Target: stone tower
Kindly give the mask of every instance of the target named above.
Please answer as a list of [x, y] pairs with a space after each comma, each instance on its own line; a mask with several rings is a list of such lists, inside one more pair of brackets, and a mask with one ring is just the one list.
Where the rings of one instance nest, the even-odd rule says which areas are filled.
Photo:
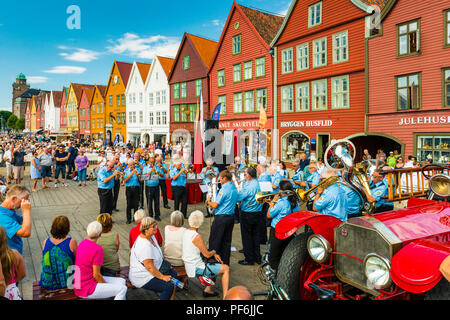
[[12, 111], [14, 114], [14, 107], [15, 99], [20, 96], [27, 91], [30, 87], [31, 86], [26, 83], [26, 78], [24, 74], [20, 73], [16, 78], [16, 82], [12, 84], [13, 89], [12, 100]]

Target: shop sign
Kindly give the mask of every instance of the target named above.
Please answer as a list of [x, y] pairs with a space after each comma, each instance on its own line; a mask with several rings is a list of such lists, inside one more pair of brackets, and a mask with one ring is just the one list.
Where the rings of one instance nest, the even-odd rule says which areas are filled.
[[437, 124], [435, 125], [444, 124], [450, 124], [450, 116], [425, 116], [423, 117], [422, 117], [401, 118], [399, 124], [400, 126], [415, 125], [422, 125]]
[[311, 121], [293, 121], [281, 122], [280, 124], [280, 128], [304, 127], [330, 127], [334, 124], [332, 120], [313, 120]]
[[225, 129], [231, 129], [236, 128], [234, 129], [245, 128], [257, 128], [258, 126], [258, 121], [256, 120], [249, 120], [247, 121], [237, 121], [229, 122], [231, 121], [225, 122], [219, 122], [219, 128], [220, 130]]

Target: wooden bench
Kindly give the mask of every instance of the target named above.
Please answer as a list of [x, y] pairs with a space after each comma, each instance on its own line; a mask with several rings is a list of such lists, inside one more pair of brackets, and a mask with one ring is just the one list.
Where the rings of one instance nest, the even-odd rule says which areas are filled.
[[[43, 288], [39, 285], [39, 281], [35, 281], [33, 284], [33, 300], [78, 300], [82, 298], [76, 296], [73, 289], [63, 288], [62, 289], [50, 290]], [[124, 266], [126, 267], [121, 267], [120, 272], [118, 276], [126, 280], [127, 288], [135, 288], [131, 283], [128, 278], [129, 270], [129, 266]]]

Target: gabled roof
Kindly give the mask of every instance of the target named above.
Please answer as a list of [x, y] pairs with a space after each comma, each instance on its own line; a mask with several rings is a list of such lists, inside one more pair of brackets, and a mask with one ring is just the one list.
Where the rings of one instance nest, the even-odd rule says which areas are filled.
[[54, 102], [54, 106], [58, 106], [59, 107], [61, 103], [62, 97], [63, 92], [61, 91], [52, 91], [53, 99]]
[[167, 78], [169, 78], [169, 75], [173, 65], [175, 61], [175, 59], [166, 57], [159, 56], [155, 57], [158, 59], [162, 67], [166, 74]]
[[96, 86], [101, 94], [103, 98], [105, 98], [106, 90], [107, 87], [103, 85], [96, 85]]
[[84, 89], [93, 89], [94, 86], [93, 85], [81, 84], [77, 84], [71, 83], [72, 88], [73, 86], [74, 93], [75, 93], [78, 104], [79, 104], [83, 90]]
[[115, 61], [119, 70], [119, 72], [125, 88], [127, 87], [128, 82], [131, 71], [133, 64], [124, 62]]
[[252, 24], [261, 36], [266, 42], [269, 46], [271, 42], [276, 35], [282, 24], [285, 16], [274, 15], [276, 14], [271, 14], [255, 9], [250, 8], [237, 4], [242, 10], [248, 18]]
[[214, 54], [216, 50], [218, 42], [190, 34], [187, 34], [187, 35], [191, 41], [198, 53], [206, 67], [209, 68], [214, 57]]
[[83, 90], [89, 102], [89, 104], [92, 99], [93, 94], [94, 92], [94, 88], [87, 88], [83, 89]]
[[38, 89], [28, 89], [28, 90], [23, 93], [23, 94], [18, 97], [19, 98], [32, 98], [32, 96], [37, 95], [42, 91]]
[[141, 76], [141, 78], [145, 86], [145, 82], [151, 66], [151, 64], [142, 63], [138, 62], [136, 62], [137, 67]]
[[383, 10], [386, 5], [391, 1], [389, 0], [358, 0], [369, 6], [375, 5], [376, 6], [380, 7], [381, 10]]

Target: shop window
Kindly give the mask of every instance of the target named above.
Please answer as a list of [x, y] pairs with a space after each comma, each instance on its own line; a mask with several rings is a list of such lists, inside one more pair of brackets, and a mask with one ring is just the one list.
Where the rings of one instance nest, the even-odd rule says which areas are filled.
[[450, 161], [450, 135], [418, 135], [417, 138], [417, 157], [418, 161], [423, 161], [432, 160], [433, 163], [446, 164]]
[[300, 152], [306, 152], [308, 155], [310, 152], [309, 148], [310, 148], [309, 138], [301, 132], [296, 131], [290, 132], [284, 135], [281, 139], [281, 160], [291, 162], [295, 160], [298, 156]]
[[397, 110], [403, 110], [420, 109], [421, 105], [421, 96], [420, 74], [412, 74], [410, 75], [400, 76], [396, 78], [397, 92]]
[[397, 26], [397, 54], [399, 57], [413, 55], [418, 53], [420, 49], [420, 20], [413, 20], [415, 21], [408, 22]]

